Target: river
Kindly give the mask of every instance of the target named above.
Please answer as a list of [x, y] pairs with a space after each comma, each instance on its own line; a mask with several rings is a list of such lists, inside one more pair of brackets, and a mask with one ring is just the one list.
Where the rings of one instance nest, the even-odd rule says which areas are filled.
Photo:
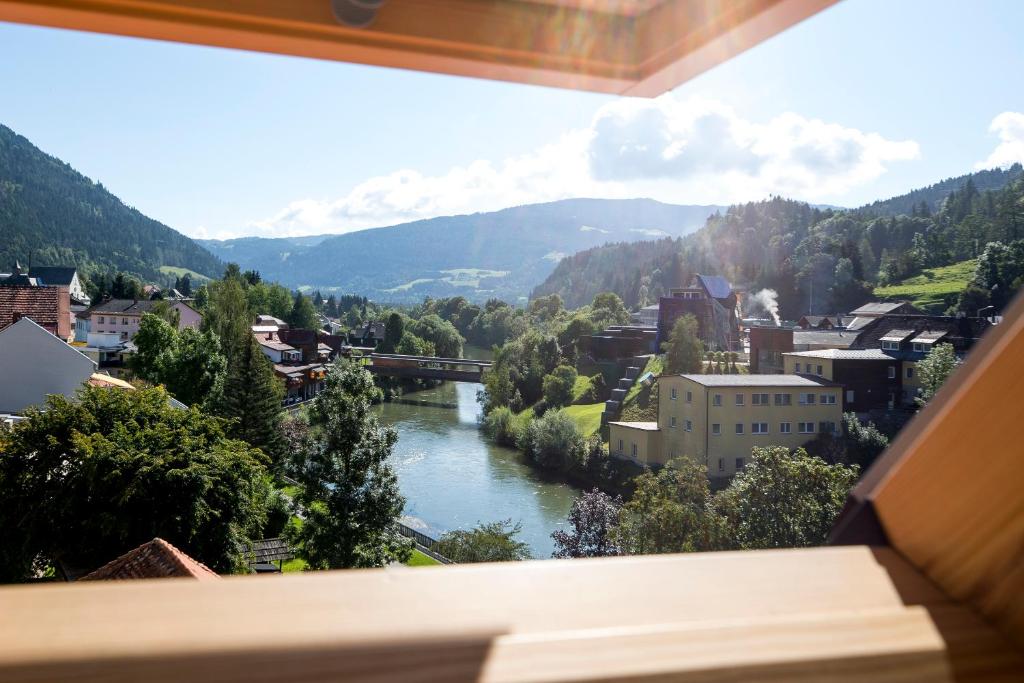
[[553, 549], [550, 533], [564, 526], [570, 508], [578, 493], [577, 489], [542, 476], [526, 463], [518, 451], [488, 442], [478, 428], [479, 406], [476, 400], [479, 384], [447, 382], [436, 388], [408, 394], [398, 401], [383, 404], [379, 407], [381, 422], [395, 426], [399, 436], [391, 460], [406, 500], [406, 523], [436, 537], [448, 530], [473, 528], [477, 523], [509, 519], [522, 524], [520, 539], [528, 544], [534, 558], [549, 558]]

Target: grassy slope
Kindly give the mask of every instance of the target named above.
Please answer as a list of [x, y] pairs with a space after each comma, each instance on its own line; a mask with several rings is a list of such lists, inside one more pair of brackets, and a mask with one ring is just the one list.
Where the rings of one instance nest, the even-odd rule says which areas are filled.
[[955, 296], [965, 288], [974, 275], [975, 261], [972, 259], [942, 267], [927, 269], [920, 275], [908, 279], [896, 285], [875, 288], [874, 293], [876, 297], [887, 299], [907, 299], [920, 308], [940, 312], [948, 306], [948, 299]]
[[573, 405], [563, 408], [563, 412], [575, 421], [580, 432], [585, 437], [590, 436], [598, 432], [600, 425], [600, 419], [604, 406], [603, 402], [602, 403], [588, 404]]
[[180, 267], [164, 265], [159, 267], [159, 271], [163, 273], [173, 275], [176, 277], [183, 277], [186, 273], [190, 275], [194, 285], [200, 284], [211, 279], [210, 277], [184, 267]]

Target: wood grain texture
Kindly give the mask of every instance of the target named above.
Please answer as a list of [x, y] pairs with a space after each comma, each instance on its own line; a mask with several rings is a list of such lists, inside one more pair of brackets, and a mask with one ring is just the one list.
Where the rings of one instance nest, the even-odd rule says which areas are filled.
[[977, 681], [1011, 680], [1024, 674], [1019, 653], [969, 611], [954, 604], [892, 550], [847, 547], [809, 550], [711, 554], [242, 577], [207, 583], [173, 579], [151, 581], [0, 587], [0, 680], [173, 681], [373, 680], [388, 681], [443, 680], [528, 681], [556, 680]]
[[1024, 646], [1024, 449], [1016, 429], [1024, 423], [1024, 300], [1019, 297], [1007, 311], [1001, 324], [989, 331], [931, 403], [902, 433], [853, 493], [853, 499], [871, 504], [892, 545], [950, 596], [973, 606], [1019, 645]]
[[628, 2], [605, 0], [391, 0], [382, 7], [371, 27], [356, 30], [338, 24], [327, 0], [0, 0], [0, 20], [140, 37], [553, 86], [638, 95], [656, 95], [750, 47], [837, 0], [675, 0]]

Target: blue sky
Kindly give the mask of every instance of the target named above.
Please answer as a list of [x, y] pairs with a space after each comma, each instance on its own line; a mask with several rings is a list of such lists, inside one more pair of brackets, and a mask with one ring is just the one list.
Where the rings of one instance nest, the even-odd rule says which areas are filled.
[[1024, 45], [1020, 40], [1024, 3], [1016, 1], [848, 0], [653, 101], [30, 27], [0, 24], [0, 121], [107, 187], [127, 203], [192, 236], [287, 235], [338, 232], [430, 216], [490, 209], [569, 196], [648, 196], [679, 203], [725, 203], [781, 194], [816, 202], [852, 206], [993, 164], [1024, 158]]

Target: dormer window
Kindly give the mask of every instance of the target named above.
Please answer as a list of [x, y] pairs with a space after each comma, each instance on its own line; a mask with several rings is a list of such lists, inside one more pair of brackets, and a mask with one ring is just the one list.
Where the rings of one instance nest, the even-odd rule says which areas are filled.
[[923, 353], [928, 352], [925, 344], [917, 342], [913, 342], [913, 351]]
[[895, 341], [881, 341], [881, 347], [883, 351], [899, 351], [899, 342]]

